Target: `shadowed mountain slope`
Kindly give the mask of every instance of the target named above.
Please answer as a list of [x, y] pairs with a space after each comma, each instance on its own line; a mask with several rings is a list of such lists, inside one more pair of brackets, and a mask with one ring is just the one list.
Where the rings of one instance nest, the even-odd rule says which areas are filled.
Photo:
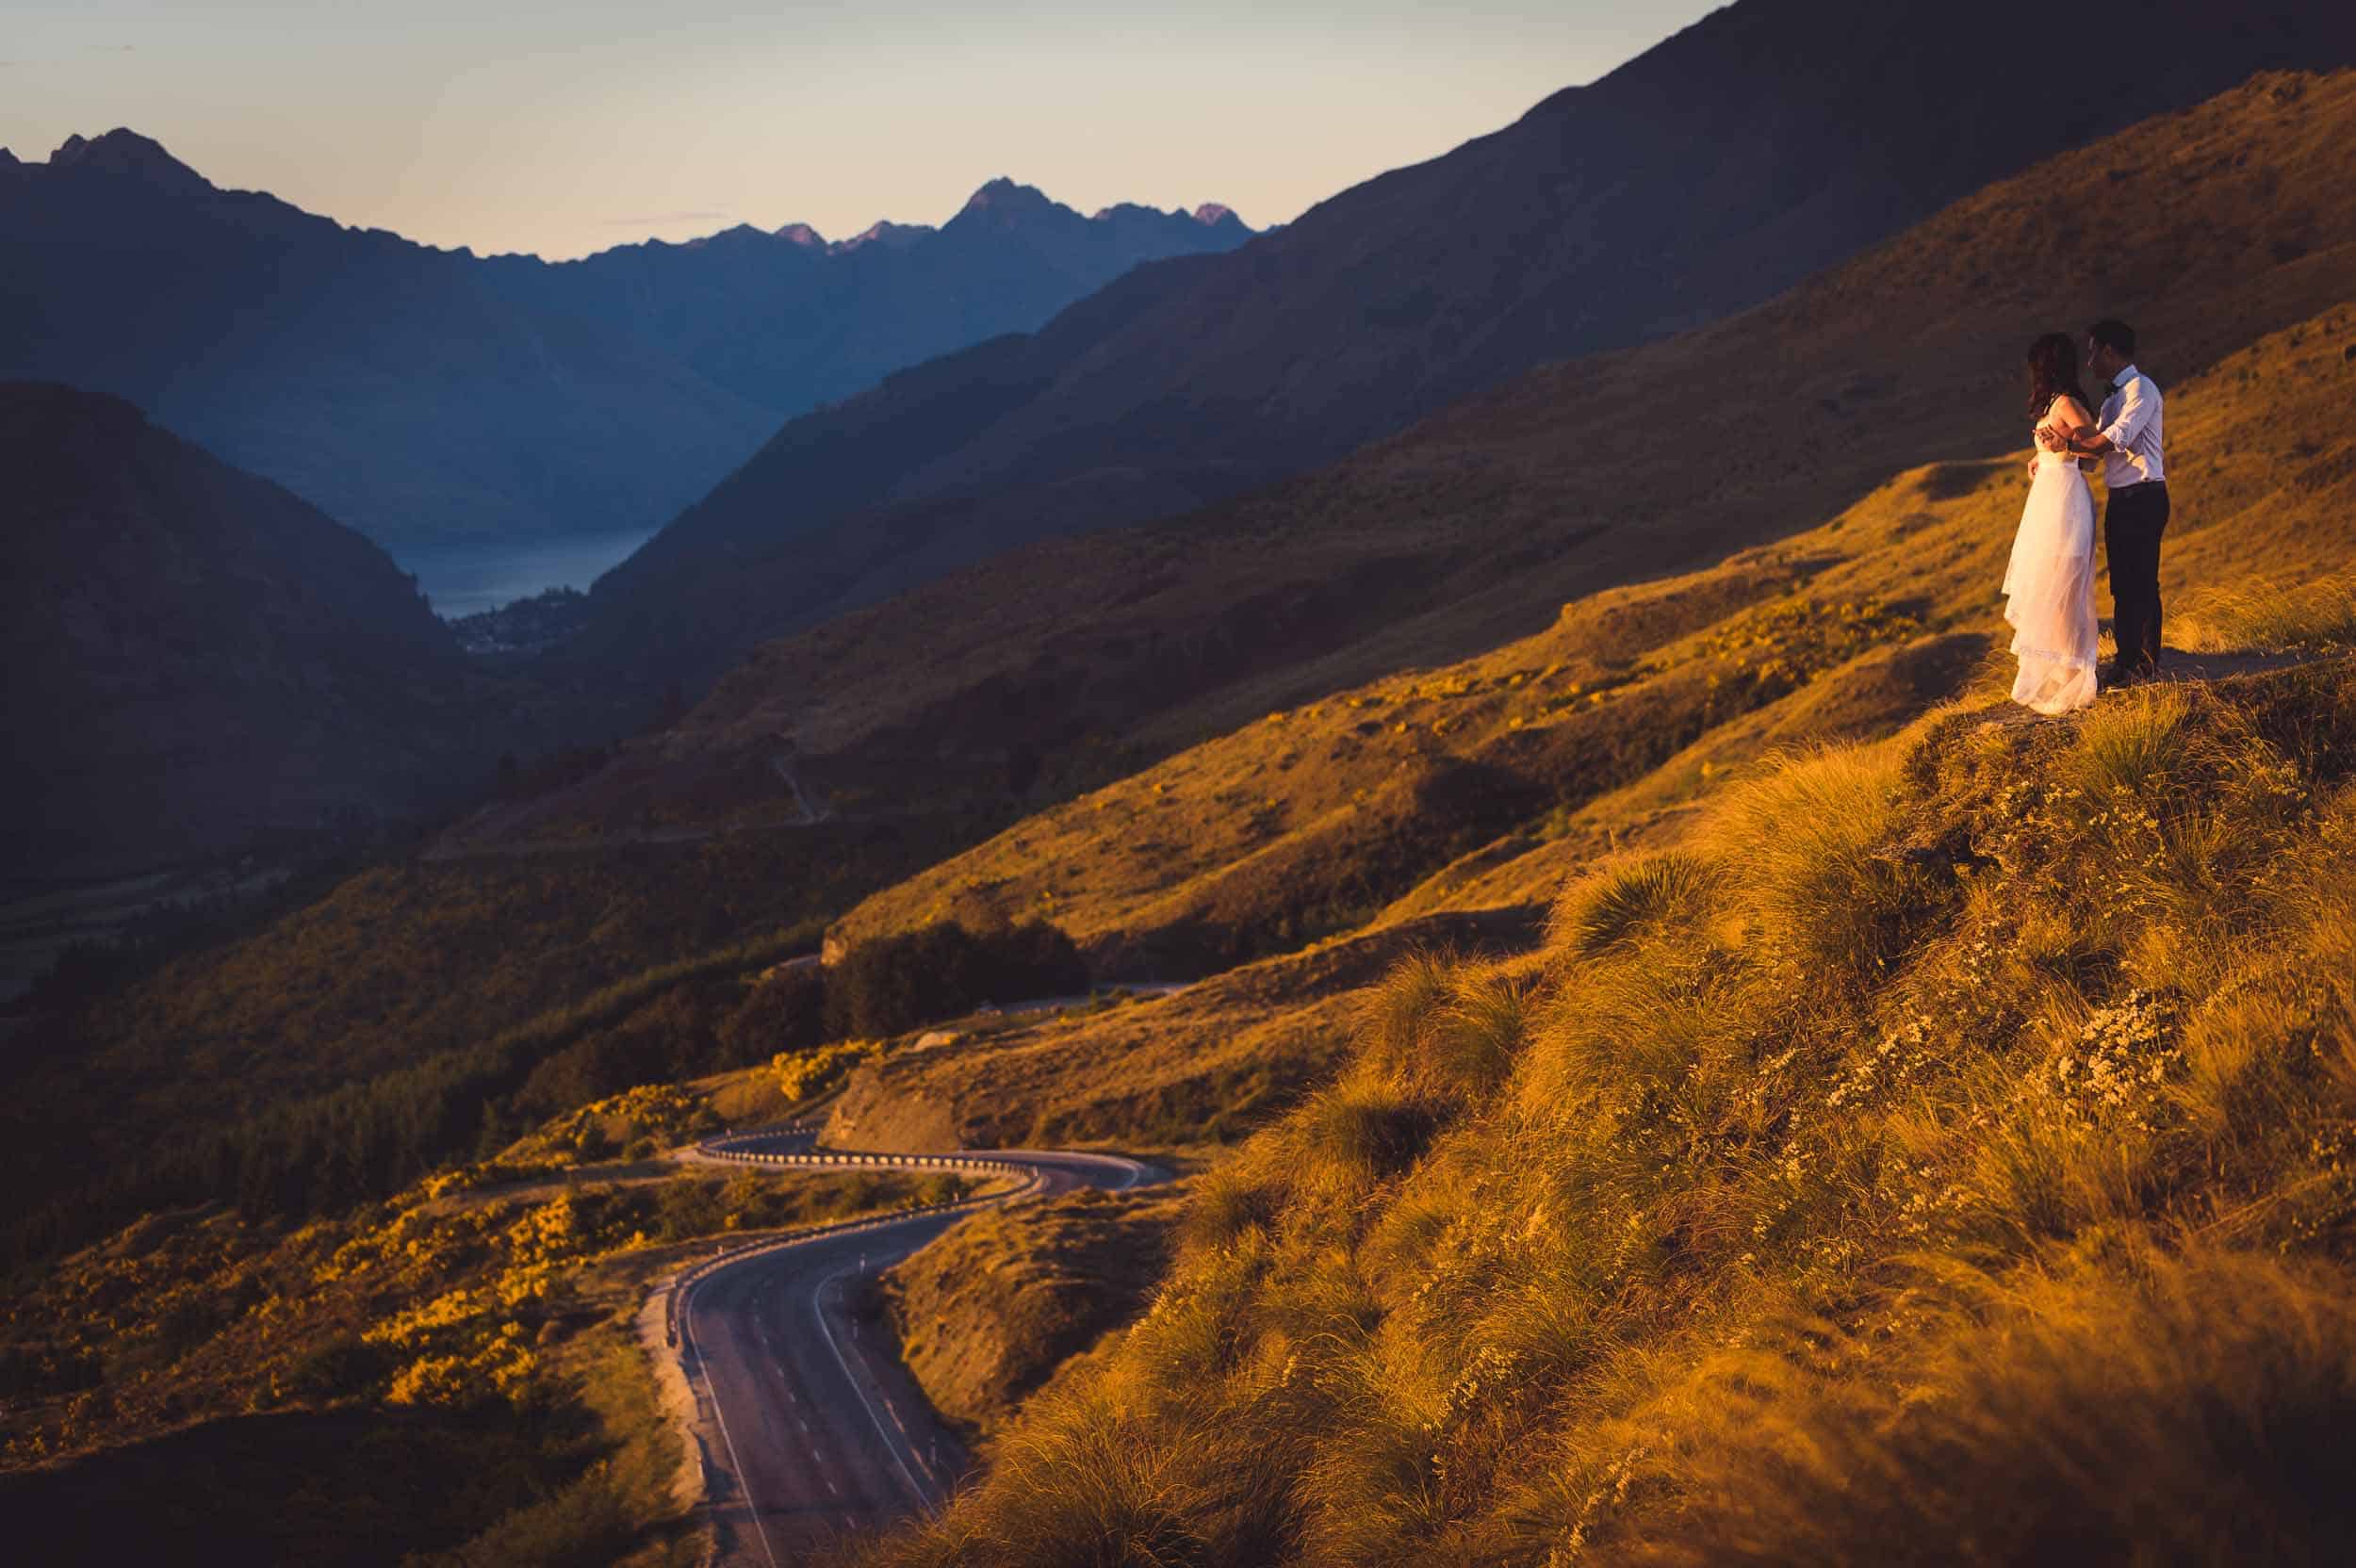
[[1070, 310], [1037, 335], [994, 342], [894, 378], [861, 399], [791, 425], [742, 470], [597, 585], [594, 630], [576, 654], [614, 669], [705, 679], [753, 641], [884, 596], [1028, 539], [1172, 514], [1324, 461], [1540, 363], [1644, 342], [1747, 307], [2002, 175], [2131, 122], [2202, 100], [2266, 66], [2323, 67], [2356, 60], [2356, 23], [2343, 8], [2305, 3], [2231, 11], [2181, 0], [2147, 8], [2105, 42], [2105, 63], [2133, 91], [2086, 91], [2024, 66], [2023, 43], [2045, 12], [2016, 0], [1952, 14], [1931, 28], [1907, 9], [1851, 0], [1745, 0], [1688, 29], [1593, 85], [1554, 94], [1507, 128], [1350, 188], [1226, 257], [1163, 263]]
[[123, 400], [48, 384], [0, 383], [0, 471], [8, 474], [5, 656], [11, 752], [1, 837], [10, 877], [117, 874], [441, 806], [489, 777], [474, 736], [483, 714], [451, 636], [382, 549], [272, 483], [237, 470], [153, 425]]
[[1146, 257], [1234, 246], [1251, 234], [1238, 220], [1121, 205], [1092, 220], [1007, 179], [990, 182], [946, 225], [827, 247], [801, 234], [739, 227], [698, 242], [628, 246], [568, 264], [440, 250], [308, 214], [262, 192], [220, 190], [150, 139], [122, 130], [71, 139], [45, 163], [0, 162], [0, 375], [60, 381], [123, 396], [230, 461], [279, 481], [381, 541], [398, 544], [654, 528], [724, 477], [783, 418], [870, 385], [884, 371], [1009, 331], [1029, 329]]

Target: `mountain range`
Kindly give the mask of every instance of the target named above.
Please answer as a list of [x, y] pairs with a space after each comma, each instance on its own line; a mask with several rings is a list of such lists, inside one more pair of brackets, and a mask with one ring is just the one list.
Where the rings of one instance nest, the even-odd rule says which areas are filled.
[[652, 530], [726, 475], [785, 418], [859, 390], [892, 368], [1038, 323], [1144, 258], [1239, 245], [1252, 233], [1223, 207], [1190, 213], [1121, 204], [1087, 219], [1028, 187], [993, 179], [941, 227], [884, 223], [830, 246], [798, 224], [769, 235], [744, 225], [684, 245], [650, 241], [564, 263], [440, 250], [308, 214], [265, 193], [220, 189], [150, 139], [123, 129], [68, 140], [44, 163], [0, 160], [0, 376], [61, 382], [123, 397], [227, 461], [276, 480], [381, 543], [398, 545]]
[[[1745, 309], [2000, 176], [2140, 119], [2199, 102], [2270, 66], [2324, 67], [2356, 59], [2356, 21], [2345, 8], [2284, 4], [2226, 9], [2193, 0], [2161, 0], [2103, 45], [2104, 86], [2077, 70], [2042, 71], [2022, 46], [2047, 12], [2007, 0], [1933, 27], [1910, 10], [1856, 0], [1748, 0], [1714, 13], [1593, 84], [1554, 93], [1503, 129], [1350, 188], [1230, 254], [1172, 257], [1137, 268], [1041, 326], [896, 373], [862, 395], [787, 423], [748, 463], [597, 584], [577, 659], [608, 678], [710, 680], [760, 640], [876, 601], [1026, 541], [1182, 514], [1333, 459], [1541, 364], [1631, 348]], [[2100, 257], [2102, 191], [2080, 192], [2086, 260]]]

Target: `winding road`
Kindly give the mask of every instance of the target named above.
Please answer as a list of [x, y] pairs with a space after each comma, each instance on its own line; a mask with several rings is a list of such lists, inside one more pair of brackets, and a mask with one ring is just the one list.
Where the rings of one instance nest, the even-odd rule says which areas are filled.
[[934, 1210], [841, 1226], [741, 1249], [680, 1275], [671, 1303], [680, 1364], [697, 1406], [708, 1499], [722, 1565], [783, 1568], [824, 1542], [940, 1508], [969, 1462], [962, 1446], [942, 1427], [889, 1345], [848, 1310], [858, 1282], [903, 1260], [979, 1206], [1090, 1185], [1121, 1189], [1162, 1179], [1155, 1167], [1116, 1156], [1069, 1152], [1003, 1151], [913, 1156], [812, 1150], [810, 1131], [718, 1137], [694, 1151], [694, 1160], [818, 1168], [967, 1168], [1025, 1177], [1014, 1192]]

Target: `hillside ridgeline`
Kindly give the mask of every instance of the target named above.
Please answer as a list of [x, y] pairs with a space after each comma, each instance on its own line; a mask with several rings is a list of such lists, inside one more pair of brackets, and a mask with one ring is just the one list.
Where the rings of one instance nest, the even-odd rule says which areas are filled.
[[[2356, 220], [2325, 194], [2355, 178], [2356, 76], [2265, 78], [2004, 181], [1759, 309], [1651, 346], [1539, 369], [1337, 464], [1177, 521], [1026, 548], [758, 650], [659, 744], [633, 748], [599, 775], [479, 828], [493, 839], [563, 836], [642, 808], [680, 821], [782, 820], [794, 807], [766, 761], [785, 737], [805, 788], [852, 812], [892, 812], [938, 790], [995, 792], [1016, 812], [1123, 776], [1184, 746], [1413, 667], [1451, 662], [1548, 626], [1565, 601], [1707, 563], [1816, 524], [1902, 472], [1935, 461], [1979, 462], [2021, 442], [2019, 352], [2035, 333], [2116, 310], [2138, 322], [2151, 370], [2171, 388], [2240, 349], [2344, 299]], [[2101, 203], [2172, 214], [2168, 225], [2130, 225], [2091, 247]]]
[[[1502, 962], [1424, 957], [1399, 965], [1360, 1011], [1343, 1071], [1200, 1181], [1179, 1258], [1143, 1316], [1003, 1433], [990, 1479], [911, 1537], [867, 1553], [871, 1564], [1042, 1565], [1103, 1560], [1385, 1564], [2031, 1561], [2051, 1557], [2332, 1560], [2356, 1544], [2342, 1438], [2356, 1422], [2356, 1199], [2343, 1145], [2356, 1092], [2355, 666], [2346, 653], [2278, 672], [2128, 692], [2066, 723], [2011, 724], [1985, 698], [1937, 711], [1893, 741], [1802, 754], [1738, 779], [1671, 846], [1601, 866], [1564, 889], [1541, 949]], [[2344, 586], [2326, 633], [2356, 632]]]
[[[698, 689], [756, 643], [875, 601], [1031, 540], [1178, 515], [1332, 460], [1539, 366], [1660, 339], [1756, 304], [1999, 179], [2147, 117], [2194, 106], [2264, 70], [2329, 70], [2356, 63], [2356, 22], [2341, 7], [2309, 2], [2227, 13], [2198, 0], [2164, 0], [2108, 39], [2103, 67], [2134, 91], [2039, 92], [2024, 87], [2021, 43], [2048, 15], [2024, 0], [1979, 5], [1926, 28], [1913, 13], [1868, 0], [1741, 0], [1592, 83], [1555, 93], [1503, 129], [1350, 188], [1228, 255], [1178, 258], [1143, 267], [1039, 329], [905, 371], [861, 398], [794, 424], [593, 591], [593, 626], [572, 651], [614, 679], [680, 678]], [[1151, 569], [1124, 576], [1024, 567], [1027, 582], [1061, 585], [1020, 616], [1099, 612], [1107, 595], [1162, 588], [1175, 552], [1213, 552], [1276, 577], [1252, 593], [1232, 574], [1195, 605], [1250, 625], [1323, 585], [1337, 602], [1393, 615], [1465, 564], [1431, 535], [1455, 530], [1432, 512], [1490, 508], [1489, 479], [1451, 454], [1411, 483], [1377, 482], [1380, 519], [1422, 522], [1422, 548], [1354, 549], [1341, 571], [1324, 547], [1368, 521], [1331, 485], [1288, 489], [1244, 524], [1219, 508], [1144, 547]], [[2164, 235], [2166, 225], [2102, 225], [2092, 210], [2174, 211], [2183, 170], [2160, 204], [2123, 199], [2100, 171], [2044, 191], [2069, 270], [2040, 268], [2044, 246], [2008, 254], [2003, 227], [1968, 248], [1980, 297], [2086, 270], [2114, 239]], [[1926, 364], [1950, 363], [1906, 316], [1884, 317], [1839, 345], [1876, 345], [1821, 387], [1776, 386], [1777, 407], [1840, 396], [1846, 424]], [[1612, 511], [1637, 500], [1624, 426], [1579, 421], [1581, 460], [1624, 477]], [[1647, 414], [1758, 404], [1740, 383], [1639, 403]], [[960, 595], [957, 627], [977, 630], [1024, 600]], [[1555, 505], [1556, 525], [1535, 540], [1499, 516], [1523, 565], [1548, 559], [1564, 528]], [[1253, 650], [1290, 662], [1303, 656], [1280, 631]], [[1857, 475], [1869, 482], [1898, 466], [1882, 452]], [[2107, 277], [2163, 276], [2119, 261]], [[1140, 645], [1132, 669], [1166, 662]]]

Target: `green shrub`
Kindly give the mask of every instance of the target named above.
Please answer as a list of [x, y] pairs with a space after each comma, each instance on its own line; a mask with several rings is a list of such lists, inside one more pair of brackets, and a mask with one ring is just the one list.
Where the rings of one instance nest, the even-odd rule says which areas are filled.
[[746, 990], [741, 1002], [720, 1021], [716, 1032], [733, 1060], [751, 1062], [783, 1052], [807, 1050], [821, 1043], [826, 1035], [826, 972], [816, 965], [779, 966]]
[[973, 932], [950, 921], [855, 944], [826, 973], [824, 1002], [826, 1032], [831, 1037], [883, 1037], [963, 1013], [985, 1004], [1008, 1004], [1034, 998], [1088, 991], [1090, 977], [1071, 938], [1051, 923], [1036, 921]]

